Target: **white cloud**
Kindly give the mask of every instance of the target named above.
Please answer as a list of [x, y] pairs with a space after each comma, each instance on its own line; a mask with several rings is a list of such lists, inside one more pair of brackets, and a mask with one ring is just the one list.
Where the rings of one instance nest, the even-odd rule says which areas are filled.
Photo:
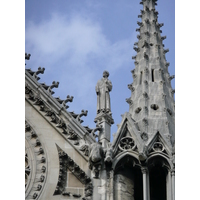
[[99, 23], [87, 17], [78, 15], [68, 16], [61, 16], [58, 14], [53, 14], [51, 18], [47, 21], [42, 21], [37, 24], [33, 22], [26, 22], [26, 50], [33, 55], [29, 63], [35, 64], [36, 63], [45, 63], [45, 68], [49, 68], [44, 72], [54, 75], [48, 78], [54, 78], [48, 81], [51, 82], [55, 80], [60, 82], [60, 87], [55, 91], [63, 91], [59, 94], [64, 98], [68, 94], [75, 96], [80, 105], [83, 106], [81, 99], [84, 99], [84, 107], [93, 107], [93, 111], [96, 106], [96, 95], [94, 90], [97, 80], [101, 78], [103, 70], [106, 69], [111, 73], [115, 73], [119, 68], [126, 67], [127, 64], [131, 62], [131, 54], [130, 47], [133, 43], [133, 38], [130, 38], [113, 43], [105, 36]]

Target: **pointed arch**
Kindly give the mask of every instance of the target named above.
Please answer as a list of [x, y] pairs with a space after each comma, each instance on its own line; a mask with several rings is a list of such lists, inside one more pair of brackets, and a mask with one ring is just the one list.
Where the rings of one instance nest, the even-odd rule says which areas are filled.
[[119, 155], [118, 156], [114, 161], [113, 170], [114, 168], [114, 192], [115, 196], [114, 199], [117, 200], [123, 199], [138, 200], [143, 200], [142, 174], [141, 170], [141, 166], [138, 159], [138, 155], [132, 152], [126, 152]]
[[173, 166], [169, 158], [161, 153], [156, 153], [147, 158], [147, 160], [146, 162], [148, 167], [149, 175], [149, 183], [150, 195], [150, 199], [159, 199], [166, 200], [171, 199], [171, 173], [170, 173]]

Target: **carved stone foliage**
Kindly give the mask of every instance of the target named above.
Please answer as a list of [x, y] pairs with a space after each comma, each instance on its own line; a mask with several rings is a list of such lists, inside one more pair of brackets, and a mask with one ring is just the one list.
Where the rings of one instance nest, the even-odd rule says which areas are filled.
[[47, 157], [45, 151], [44, 152], [44, 147], [37, 134], [33, 129], [28, 122], [25, 122], [25, 198], [28, 199], [38, 199], [40, 196], [44, 187], [46, 181], [47, 171]]
[[[133, 92], [135, 91], [135, 89], [132, 84], [128, 84], [128, 89], [132, 90], [130, 91]], [[135, 73], [133, 73], [133, 77], [136, 78], [137, 77]]]
[[148, 139], [148, 134], [144, 132], [141, 134], [141, 138], [145, 141], [149, 140]]
[[71, 172], [81, 183], [85, 185], [85, 196], [81, 198], [87, 200], [88, 200], [92, 198], [93, 191], [93, 187], [91, 179], [87, 175], [80, 167], [80, 166], [76, 164], [74, 160], [66, 153], [57, 145], [59, 160], [60, 168], [58, 180], [56, 188], [54, 192], [54, 195], [60, 195], [62, 194], [64, 196], [72, 196], [78, 198], [82, 197], [81, 196], [80, 194], [72, 194], [68, 192], [65, 191], [66, 182], [67, 174], [67, 170], [71, 171]]
[[83, 144], [80, 148], [80, 152], [81, 151], [85, 154], [83, 155], [89, 156], [89, 145], [87, 144]]
[[123, 137], [120, 142], [119, 144], [119, 148], [121, 151], [132, 150], [134, 151], [136, 147], [135, 141], [134, 141], [132, 137], [126, 136], [127, 137]]

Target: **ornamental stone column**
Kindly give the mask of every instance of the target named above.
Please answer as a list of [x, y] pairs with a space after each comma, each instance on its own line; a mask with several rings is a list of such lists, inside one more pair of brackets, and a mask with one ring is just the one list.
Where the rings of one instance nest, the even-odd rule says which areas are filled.
[[166, 179], [167, 177], [166, 184], [167, 198], [167, 200], [172, 200], [172, 183], [171, 176], [171, 172], [168, 168], [168, 173]]
[[147, 181], [147, 168], [146, 167], [142, 167], [141, 169], [143, 176], [143, 200], [148, 200], [148, 196]]
[[172, 180], [172, 200], [175, 200], [175, 172], [174, 168], [171, 172]]

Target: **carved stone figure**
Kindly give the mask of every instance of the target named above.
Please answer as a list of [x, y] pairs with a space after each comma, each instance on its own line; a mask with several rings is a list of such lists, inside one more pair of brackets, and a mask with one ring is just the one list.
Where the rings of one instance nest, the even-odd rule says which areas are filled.
[[98, 143], [95, 143], [91, 144], [91, 145], [89, 149], [90, 152], [89, 157], [89, 169], [93, 171], [95, 175], [95, 178], [98, 178], [99, 176], [99, 171], [101, 170], [103, 162], [104, 152], [102, 146]]
[[109, 72], [108, 71], [104, 71], [103, 74], [103, 78], [97, 82], [97, 84], [95, 88], [97, 95], [97, 114], [101, 112], [103, 112], [110, 113], [111, 111], [110, 101], [110, 97], [109, 93], [112, 89], [112, 84], [110, 80], [108, 80], [109, 74]]

